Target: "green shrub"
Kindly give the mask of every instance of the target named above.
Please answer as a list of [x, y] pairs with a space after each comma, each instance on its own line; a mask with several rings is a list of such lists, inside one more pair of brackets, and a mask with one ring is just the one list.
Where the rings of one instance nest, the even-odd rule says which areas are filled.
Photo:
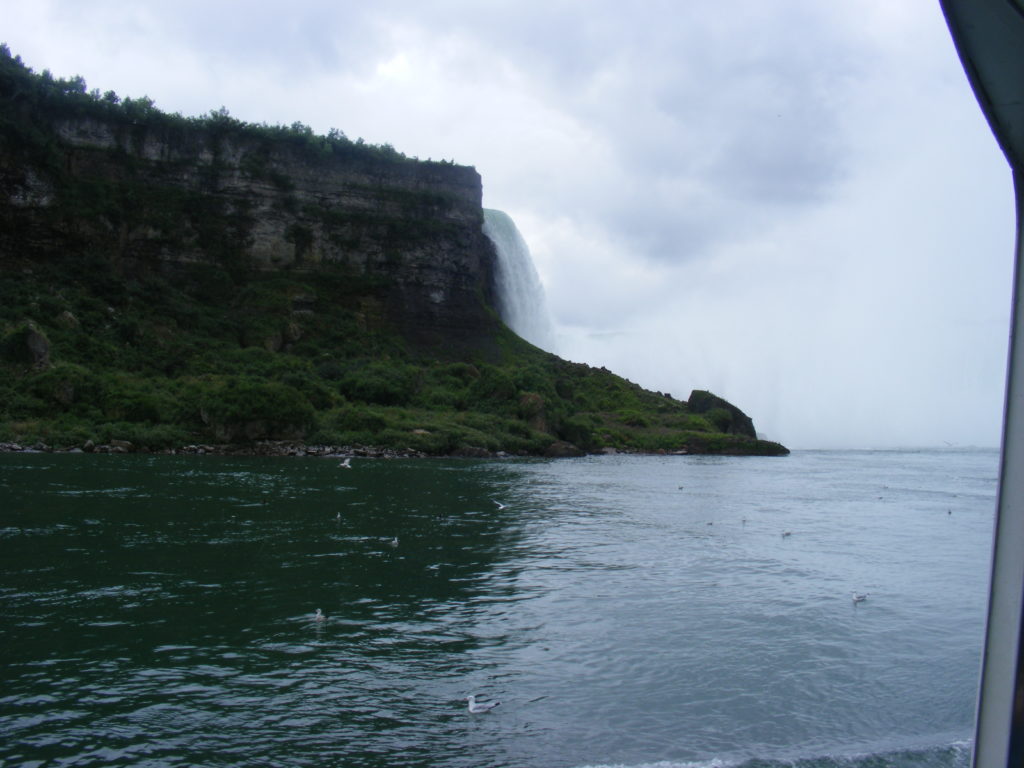
[[7, 332], [0, 341], [0, 357], [7, 361], [20, 364], [30, 364], [35, 361], [31, 347], [32, 342], [34, 338], [41, 338], [48, 346], [49, 342], [39, 327], [33, 321], [26, 321], [20, 323], [14, 328]]
[[334, 406], [339, 401], [340, 396], [323, 384], [313, 375], [307, 372], [297, 370], [286, 373], [281, 377], [280, 382], [302, 393], [316, 410], [322, 410]]
[[321, 378], [333, 381], [337, 381], [342, 379], [345, 373], [345, 368], [337, 361], [333, 359], [321, 360], [315, 368], [315, 374]]
[[705, 418], [712, 423], [718, 432], [728, 432], [732, 426], [733, 422], [733, 414], [727, 409], [721, 407], [717, 407], [710, 410], [704, 414]]
[[582, 417], [567, 418], [561, 423], [558, 434], [561, 439], [573, 444], [584, 450], [592, 450], [597, 447], [597, 439], [592, 425]]
[[108, 443], [112, 440], [124, 440], [132, 443], [135, 448], [146, 448], [152, 450], [158, 450], [179, 447], [194, 440], [194, 436], [181, 426], [166, 424], [144, 424], [120, 421], [118, 422], [105, 422], [92, 428], [92, 439], [99, 444]]
[[177, 396], [167, 390], [167, 381], [160, 379], [153, 379], [136, 377], [125, 374], [116, 374], [103, 377], [103, 386], [102, 407], [105, 417], [116, 421], [156, 423], [173, 420], [178, 410]]
[[647, 416], [640, 412], [635, 410], [620, 411], [620, 417], [625, 424], [629, 426], [642, 428], [650, 426], [650, 422]]
[[32, 395], [46, 403], [52, 409], [62, 411], [75, 410], [82, 406], [90, 407], [100, 402], [104, 395], [104, 387], [99, 377], [86, 367], [72, 363], [60, 362], [42, 371], [31, 374], [25, 380], [26, 390]]
[[265, 438], [290, 439], [302, 437], [314, 422], [315, 411], [305, 396], [292, 387], [279, 383], [239, 377], [230, 377], [200, 383], [192, 393], [203, 422], [210, 427], [216, 437], [227, 440]]
[[350, 367], [339, 383], [339, 388], [346, 398], [372, 404], [385, 405], [405, 405], [411, 401], [416, 388], [418, 369], [414, 366], [396, 362], [370, 361]]
[[471, 383], [468, 393], [470, 403], [484, 410], [501, 412], [515, 409], [516, 403], [517, 388], [511, 376], [502, 369], [489, 365], [484, 365], [480, 371], [480, 376]]
[[317, 421], [317, 426], [319, 431], [332, 434], [353, 433], [359, 432], [373, 435], [381, 431], [389, 425], [390, 421], [382, 411], [357, 404], [350, 404], [341, 408], [337, 408], [321, 413]]
[[458, 362], [445, 365], [442, 369], [446, 375], [464, 383], [468, 383], [480, 377], [480, 372], [477, 367], [471, 364], [463, 362]]

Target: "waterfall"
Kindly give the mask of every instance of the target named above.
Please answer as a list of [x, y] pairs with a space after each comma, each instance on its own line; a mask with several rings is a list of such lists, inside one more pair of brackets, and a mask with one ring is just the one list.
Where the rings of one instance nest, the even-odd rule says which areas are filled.
[[497, 282], [499, 312], [503, 321], [520, 337], [547, 351], [554, 351], [554, 333], [552, 320], [546, 302], [544, 291], [525, 242], [512, 219], [502, 211], [484, 208], [483, 232], [494, 244], [498, 255]]

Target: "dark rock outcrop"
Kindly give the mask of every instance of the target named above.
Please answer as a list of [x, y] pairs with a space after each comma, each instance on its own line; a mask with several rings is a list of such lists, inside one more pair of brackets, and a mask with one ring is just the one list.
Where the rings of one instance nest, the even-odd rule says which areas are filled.
[[704, 390], [693, 390], [688, 400], [688, 404], [691, 412], [705, 416], [723, 433], [756, 438], [756, 432], [752, 420], [741, 410], [724, 399]]

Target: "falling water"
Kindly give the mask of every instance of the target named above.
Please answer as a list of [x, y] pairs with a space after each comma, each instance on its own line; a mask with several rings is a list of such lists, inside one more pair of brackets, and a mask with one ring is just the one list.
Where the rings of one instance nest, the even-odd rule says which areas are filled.
[[531, 258], [529, 249], [512, 219], [502, 211], [484, 208], [484, 233], [494, 242], [498, 256], [497, 278], [499, 311], [504, 322], [518, 335], [531, 343], [548, 351], [554, 351], [554, 336], [552, 320], [547, 306], [543, 288]]

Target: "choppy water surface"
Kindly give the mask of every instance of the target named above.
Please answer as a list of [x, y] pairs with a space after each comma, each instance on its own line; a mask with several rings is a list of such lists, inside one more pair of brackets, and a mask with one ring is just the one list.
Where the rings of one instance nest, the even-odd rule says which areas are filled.
[[[995, 451], [798, 452], [787, 458], [607, 457], [552, 461], [356, 460], [348, 471], [325, 459], [36, 455], [0, 455], [0, 765], [473, 766], [559, 767], [649, 763], [966, 766], [968, 758], [984, 618], [998, 457]], [[503, 703], [487, 715], [469, 715], [463, 698], [470, 692]], [[852, 591], [871, 593], [855, 606]], [[318, 606], [329, 619], [311, 620]]]

